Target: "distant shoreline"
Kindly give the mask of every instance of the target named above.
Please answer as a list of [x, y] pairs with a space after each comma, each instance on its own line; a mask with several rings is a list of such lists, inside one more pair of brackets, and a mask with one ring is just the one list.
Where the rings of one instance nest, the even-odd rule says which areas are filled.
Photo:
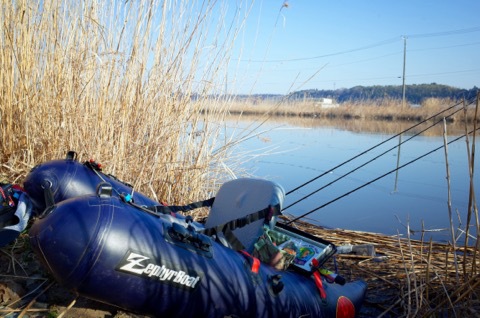
[[[373, 121], [414, 123], [424, 121], [428, 119], [435, 120], [443, 120], [443, 117], [449, 123], [473, 123], [475, 118], [475, 102], [467, 106], [465, 112], [463, 102], [457, 102], [449, 100], [429, 99], [421, 105], [408, 105], [403, 106], [401, 100], [372, 101], [337, 104], [333, 106], [324, 107], [312, 101], [308, 102], [299, 101], [291, 102], [271, 102], [265, 101], [259, 102], [245, 101], [239, 102], [235, 101], [229, 102], [228, 113], [232, 115], [241, 116], [263, 116], [293, 118], [297, 117], [336, 120], [362, 120]], [[478, 114], [477, 116], [477, 122], [479, 122]], [[210, 111], [207, 108], [205, 112]]]

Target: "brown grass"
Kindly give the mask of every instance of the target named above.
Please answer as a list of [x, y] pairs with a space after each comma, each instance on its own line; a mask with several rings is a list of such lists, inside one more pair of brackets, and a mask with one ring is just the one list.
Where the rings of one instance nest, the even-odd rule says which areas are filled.
[[[93, 158], [101, 161], [109, 172], [132, 184], [139, 190], [169, 202], [194, 200], [204, 196], [216, 187], [214, 183], [225, 178], [224, 166], [229, 148], [215, 144], [218, 129], [208, 123], [221, 120], [226, 100], [206, 99], [216, 88], [220, 72], [226, 67], [234, 39], [242, 22], [240, 17], [234, 17], [234, 21], [226, 21], [220, 7], [213, 15], [215, 2], [177, 1], [168, 4], [161, 1], [60, 1], [2, 1], [0, 11], [0, 126], [1, 135], [0, 152], [0, 181], [19, 182], [34, 165], [48, 160], [62, 158], [68, 150], [78, 151], [80, 160]], [[205, 116], [199, 114], [206, 103], [216, 105], [217, 111]], [[225, 35], [221, 30], [225, 23], [231, 23], [231, 31]], [[194, 92], [198, 98], [192, 99]]]
[[[455, 101], [447, 99], [439, 99], [431, 98], [427, 99], [420, 105], [415, 107], [409, 104], [403, 105], [401, 100], [394, 100], [390, 99], [370, 101], [348, 102], [340, 104], [334, 108], [322, 108], [318, 101], [310, 100], [261, 100], [252, 98], [237, 100], [228, 105], [230, 114], [241, 114], [245, 116], [261, 116], [290, 118], [294, 117], [307, 118], [315, 118], [316, 120], [337, 121], [345, 121], [354, 120], [358, 122], [365, 121], [371, 122], [376, 121], [378, 122], [400, 124], [405, 123], [410, 126], [417, 122], [423, 121], [431, 116], [447, 109], [454, 105], [459, 106], [439, 116], [435, 120], [441, 120], [443, 116], [447, 116], [462, 108], [464, 104], [460, 101]], [[466, 116], [460, 111], [448, 117], [448, 122], [460, 124], [466, 119], [469, 123], [473, 122], [474, 114], [474, 107], [468, 106]]]

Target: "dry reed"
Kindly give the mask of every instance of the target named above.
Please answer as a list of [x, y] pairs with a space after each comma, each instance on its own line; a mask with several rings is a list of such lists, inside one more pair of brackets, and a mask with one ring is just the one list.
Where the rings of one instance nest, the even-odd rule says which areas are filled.
[[[401, 124], [406, 123], [411, 126], [415, 122], [419, 122], [457, 103], [459, 109], [462, 107], [460, 102], [447, 99], [440, 99], [430, 98], [425, 100], [421, 105], [413, 106], [411, 105], [403, 106], [401, 100], [388, 99], [380, 100], [366, 100], [354, 102], [347, 102], [337, 105], [337, 107], [322, 107], [322, 104], [314, 100], [288, 100], [288, 98], [273, 100], [265, 100], [253, 98], [237, 99], [229, 105], [229, 110], [231, 114], [253, 115], [267, 115], [273, 117], [298, 117], [333, 120], [345, 121], [354, 120], [358, 122], [362, 120]], [[474, 107], [467, 107], [465, 116], [454, 114], [448, 118], [448, 123], [461, 123], [465, 120], [470, 123], [474, 120]], [[436, 119], [441, 120], [442, 116]]]
[[[216, 143], [218, 128], [208, 123], [222, 119], [225, 100], [206, 98], [223, 85], [219, 79], [228, 62], [233, 44], [243, 20], [239, 9], [231, 21], [226, 21], [226, 10], [214, 1], [74, 1], [50, 0], [37, 2], [23, 1], [2, 1], [0, 11], [0, 106], [0, 177], [2, 182], [19, 182], [34, 165], [49, 160], [63, 158], [68, 150], [78, 151], [80, 161], [92, 158], [99, 160], [109, 172], [134, 185], [136, 189], [169, 202], [181, 201], [186, 202], [207, 196], [216, 188], [215, 182], [228, 177], [224, 168], [229, 148]], [[206, 116], [199, 113], [206, 103], [216, 105], [216, 111]], [[227, 23], [231, 26], [228, 33], [221, 29]]]

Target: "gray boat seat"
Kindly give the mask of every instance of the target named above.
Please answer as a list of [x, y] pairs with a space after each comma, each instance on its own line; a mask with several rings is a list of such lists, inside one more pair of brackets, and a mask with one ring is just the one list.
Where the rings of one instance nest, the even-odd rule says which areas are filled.
[[[216, 196], [205, 225], [205, 229], [219, 227], [227, 223], [247, 216], [259, 211], [270, 208], [275, 209], [275, 215], [280, 214], [285, 196], [285, 191], [281, 186], [274, 182], [262, 179], [248, 178], [240, 178], [223, 183]], [[233, 240], [238, 240], [247, 252], [252, 252], [255, 243], [257, 239], [263, 232], [263, 226], [266, 219], [259, 219], [241, 227], [236, 228], [231, 231], [234, 237], [234, 239], [225, 234], [225, 238], [235, 249], [239, 249]], [[269, 224], [273, 229], [276, 219], [274, 216]]]

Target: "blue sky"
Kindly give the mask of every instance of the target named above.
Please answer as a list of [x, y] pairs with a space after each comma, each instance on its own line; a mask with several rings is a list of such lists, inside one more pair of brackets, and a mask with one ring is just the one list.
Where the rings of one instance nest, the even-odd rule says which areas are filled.
[[404, 38], [406, 35], [406, 84], [438, 83], [469, 89], [475, 86], [480, 87], [480, 0], [405, 0], [399, 1], [377, 0], [301, 0], [280, 1], [273, 0], [256, 0], [243, 29], [236, 41], [232, 60], [228, 69], [228, 93], [252, 94], [259, 93], [288, 94], [293, 91], [305, 89], [332, 89], [347, 88], [359, 85], [402, 85]]

